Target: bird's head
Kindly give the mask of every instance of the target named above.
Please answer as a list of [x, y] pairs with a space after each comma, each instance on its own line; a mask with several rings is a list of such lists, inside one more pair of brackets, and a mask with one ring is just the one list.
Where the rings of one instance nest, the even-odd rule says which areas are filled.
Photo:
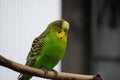
[[69, 29], [69, 23], [66, 21], [62, 19], [63, 20], [57, 20], [49, 24], [47, 30], [49, 30], [55, 32], [60, 39], [66, 40], [67, 38], [67, 33]]

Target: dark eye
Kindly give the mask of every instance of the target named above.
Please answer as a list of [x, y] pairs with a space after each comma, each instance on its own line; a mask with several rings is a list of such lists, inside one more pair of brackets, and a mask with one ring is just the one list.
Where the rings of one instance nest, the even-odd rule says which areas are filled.
[[67, 32], [67, 29], [64, 29], [64, 32]]
[[61, 33], [61, 31], [58, 31], [58, 33]]

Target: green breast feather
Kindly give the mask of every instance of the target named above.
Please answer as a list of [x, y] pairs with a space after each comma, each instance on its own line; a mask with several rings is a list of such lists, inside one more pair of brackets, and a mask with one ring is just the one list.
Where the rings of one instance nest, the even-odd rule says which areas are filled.
[[44, 67], [49, 70], [52, 70], [55, 65], [56, 67], [56, 65], [59, 61], [64, 55], [66, 47], [66, 43], [67, 42], [63, 41], [56, 36], [55, 37], [55, 33], [50, 33], [45, 39], [45, 43], [42, 50], [41, 55], [37, 58], [36, 62], [35, 62], [33, 67], [40, 67], [38, 68], [43, 67]]

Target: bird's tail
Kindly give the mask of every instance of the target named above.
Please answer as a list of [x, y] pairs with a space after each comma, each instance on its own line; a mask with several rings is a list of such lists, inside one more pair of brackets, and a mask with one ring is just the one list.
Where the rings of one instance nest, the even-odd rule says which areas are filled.
[[29, 80], [32, 76], [25, 74], [21, 74], [18, 76], [18, 80]]

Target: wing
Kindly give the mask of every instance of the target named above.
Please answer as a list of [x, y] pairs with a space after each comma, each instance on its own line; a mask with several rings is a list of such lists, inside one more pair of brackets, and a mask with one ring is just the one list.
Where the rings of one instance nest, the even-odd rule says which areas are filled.
[[31, 66], [35, 61], [37, 58], [37, 57], [41, 55], [41, 52], [44, 45], [46, 41], [45, 40], [47, 36], [48, 33], [47, 32], [43, 32], [39, 37], [35, 38], [35, 40], [33, 42], [32, 47], [27, 57], [27, 61], [25, 65]]

